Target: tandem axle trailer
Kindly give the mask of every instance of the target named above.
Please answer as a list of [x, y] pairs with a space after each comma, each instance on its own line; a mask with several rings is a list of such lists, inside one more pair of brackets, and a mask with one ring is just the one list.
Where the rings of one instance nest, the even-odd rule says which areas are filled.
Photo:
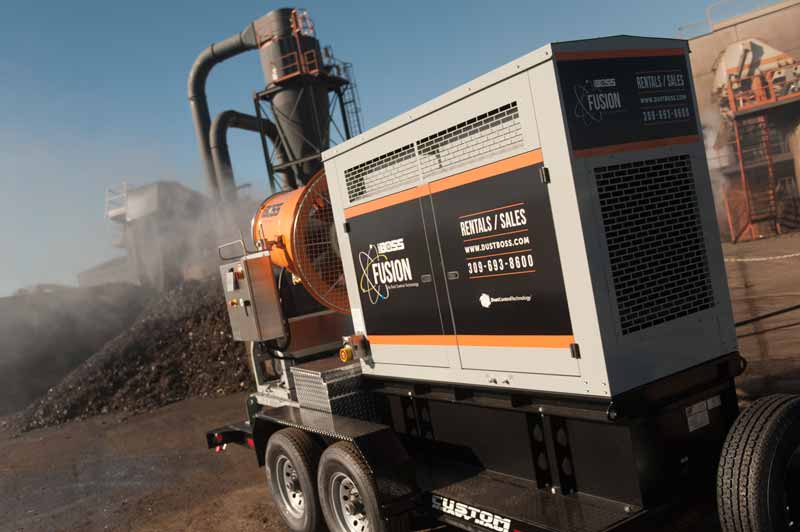
[[[670, 512], [684, 514], [692, 507], [717, 509], [723, 532], [785, 531], [799, 528], [800, 398], [785, 395], [765, 397], [740, 413], [733, 381], [746, 367], [738, 350], [686, 41], [621, 36], [547, 45], [322, 153], [323, 169], [266, 199], [252, 220], [252, 241], [220, 268], [234, 337], [247, 343], [257, 391], [248, 398], [246, 420], [208, 431], [208, 448], [238, 444], [252, 449], [280, 514], [292, 532], [408, 531], [413, 516], [426, 515], [471, 532], [591, 532], [652, 529]], [[296, 82], [311, 86], [330, 72], [300, 60], [299, 73], [268, 80], [267, 92]], [[292, 35], [260, 39], [261, 47], [280, 46], [303, 58], [307, 26], [292, 23]]]

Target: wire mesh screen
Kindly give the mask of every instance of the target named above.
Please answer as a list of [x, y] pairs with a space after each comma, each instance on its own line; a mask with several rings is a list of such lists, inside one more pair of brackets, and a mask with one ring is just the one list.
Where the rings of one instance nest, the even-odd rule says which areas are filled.
[[406, 184], [416, 182], [418, 178], [418, 167], [413, 144], [409, 144], [362, 163], [350, 168], [345, 171], [345, 181], [350, 202], [360, 199], [378, 195], [387, 190]]
[[620, 320], [622, 334], [632, 333], [714, 307], [714, 300], [696, 194], [693, 171], [689, 154], [662, 158], [643, 160], [595, 168], [594, 172], [598, 190]]
[[306, 185], [307, 190], [299, 204], [292, 238], [295, 255], [296, 266], [305, 286], [321, 303], [334, 310], [345, 313], [349, 313], [349, 305], [332, 210], [327, 184], [324, 173], [320, 172]]
[[403, 185], [409, 185], [418, 182], [421, 175], [426, 178], [451, 171], [456, 168], [492, 155], [518, 147], [524, 142], [518, 106], [516, 100], [507, 104], [472, 117], [438, 132], [359, 164], [345, 170], [344, 174], [349, 202], [380, 196]]
[[510, 149], [522, 144], [523, 138], [517, 102], [513, 101], [505, 105], [475, 116], [417, 141], [417, 149], [420, 160], [420, 166], [424, 177], [428, 177], [449, 169], [501, 151]]

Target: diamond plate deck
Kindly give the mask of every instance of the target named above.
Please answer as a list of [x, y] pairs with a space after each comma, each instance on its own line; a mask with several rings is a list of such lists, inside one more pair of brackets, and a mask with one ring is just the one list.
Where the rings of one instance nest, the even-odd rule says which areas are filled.
[[530, 525], [529, 530], [536, 530], [564, 532], [601, 532], [628, 521], [635, 515], [636, 509], [626, 512], [624, 504], [583, 494], [565, 496], [537, 489], [535, 483], [487, 471], [476, 471], [453, 465], [438, 464], [428, 481], [432, 482], [430, 488], [433, 494], [448, 498]]

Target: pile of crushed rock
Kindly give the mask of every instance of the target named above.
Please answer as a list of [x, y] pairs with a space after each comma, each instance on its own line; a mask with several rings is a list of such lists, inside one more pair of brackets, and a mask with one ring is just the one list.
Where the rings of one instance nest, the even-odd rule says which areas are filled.
[[105, 413], [118, 412], [130, 414], [148, 411], [189, 397], [222, 395], [248, 389], [251, 384], [244, 343], [233, 341], [221, 286], [216, 277], [200, 281], [189, 281], [155, 299], [142, 313], [130, 328], [110, 341], [43, 396], [22, 412], [18, 424], [21, 430], [29, 430]]

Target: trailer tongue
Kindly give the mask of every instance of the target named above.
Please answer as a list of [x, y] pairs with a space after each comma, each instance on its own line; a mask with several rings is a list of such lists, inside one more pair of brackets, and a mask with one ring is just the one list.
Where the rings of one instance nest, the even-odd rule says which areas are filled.
[[[800, 445], [800, 401], [790, 396], [766, 397], [740, 415], [733, 380], [745, 368], [737, 344], [685, 41], [621, 36], [547, 45], [320, 154], [325, 170], [298, 180], [304, 186], [268, 197], [251, 222], [254, 247], [220, 267], [234, 337], [248, 343], [258, 390], [247, 399], [247, 421], [208, 431], [208, 447], [221, 449], [231, 442], [253, 448], [283, 520], [294, 532], [407, 530], [415, 510], [469, 531], [570, 531], [649, 530], [665, 511], [717, 496], [724, 531], [784, 531], [796, 526], [795, 451]], [[300, 81], [329, 74], [299, 58]], [[296, 58], [307, 57], [302, 39], [285, 41]], [[286, 81], [279, 75], [266, 92]]]

